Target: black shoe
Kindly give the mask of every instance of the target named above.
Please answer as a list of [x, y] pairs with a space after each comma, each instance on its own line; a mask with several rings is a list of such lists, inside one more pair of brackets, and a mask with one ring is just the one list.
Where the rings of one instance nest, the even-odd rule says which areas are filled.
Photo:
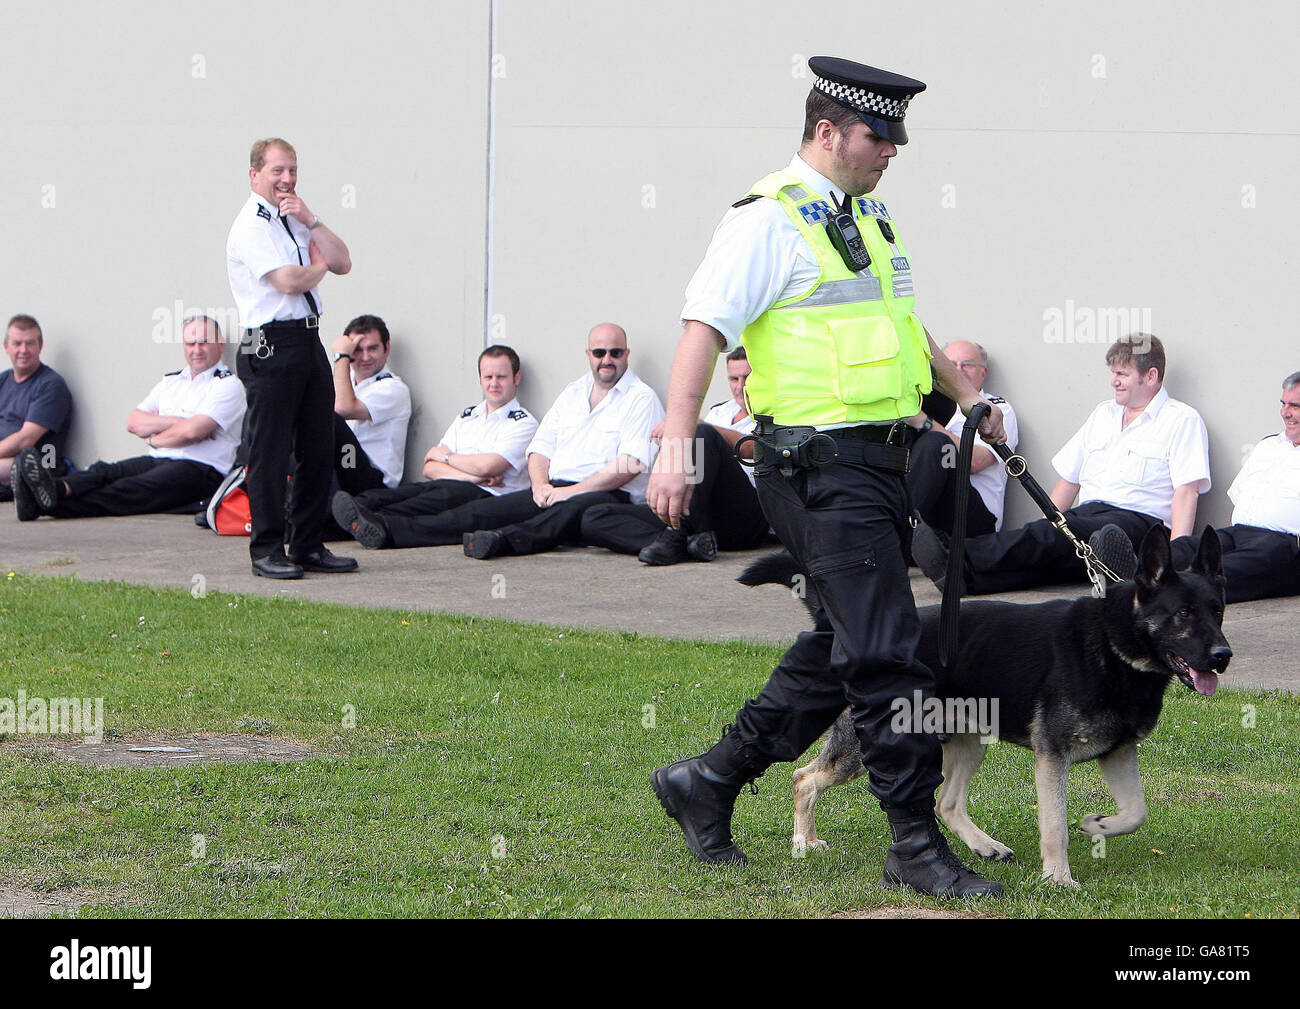
[[275, 579], [298, 579], [303, 577], [304, 571], [302, 567], [289, 561], [282, 552], [278, 552], [252, 560], [252, 570], [254, 574], [263, 577]]
[[681, 531], [666, 526], [655, 540], [641, 550], [638, 555], [638, 561], [653, 566], [667, 566], [683, 562], [689, 559], [687, 537]]
[[925, 576], [942, 592], [946, 583], [949, 554], [948, 546], [938, 531], [923, 523], [918, 523], [913, 531], [911, 551], [917, 565]]
[[715, 535], [713, 531], [706, 531], [692, 535], [687, 538], [687, 551], [691, 558], [700, 562], [710, 562], [716, 559], [718, 549]]
[[463, 534], [462, 543], [465, 556], [477, 559], [488, 559], [499, 555], [505, 552], [505, 536], [497, 530], [480, 530]]
[[368, 549], [380, 549], [389, 543], [389, 534], [381, 518], [358, 503], [353, 496], [343, 491], [338, 491], [331, 500], [331, 512], [335, 522], [358, 542]]
[[323, 546], [318, 550], [307, 554], [288, 557], [290, 563], [298, 565], [305, 571], [324, 573], [344, 573], [358, 570], [358, 563], [356, 559], [351, 557], [342, 557], [335, 555], [327, 548]]
[[731, 833], [731, 818], [735, 800], [745, 783], [743, 779], [722, 777], [710, 769], [701, 755], [659, 768], [652, 774], [651, 784], [664, 809], [681, 827], [689, 850], [700, 861], [710, 864], [748, 864], [748, 857], [733, 841]]
[[11, 497], [15, 504], [17, 520], [25, 522], [35, 520], [40, 516], [41, 512], [34, 497], [15, 466], [11, 474], [12, 484]]
[[[18, 471], [20, 479], [27, 487], [40, 511], [47, 514], [53, 511], [58, 499], [57, 483], [51, 471], [42, 466], [39, 453], [35, 447], [29, 447], [20, 451], [11, 466]], [[17, 501], [17, 491], [15, 491], [15, 501]]]
[[1097, 559], [1123, 580], [1133, 580], [1138, 568], [1138, 559], [1128, 535], [1116, 524], [1106, 524], [1089, 537], [1088, 543]]
[[908, 811], [895, 809], [888, 812], [893, 841], [887, 855], [881, 886], [893, 890], [908, 888], [929, 896], [950, 898], [999, 897], [1004, 896], [1004, 887], [999, 883], [985, 879], [963, 864], [950, 849], [946, 839], [938, 827], [933, 811]]

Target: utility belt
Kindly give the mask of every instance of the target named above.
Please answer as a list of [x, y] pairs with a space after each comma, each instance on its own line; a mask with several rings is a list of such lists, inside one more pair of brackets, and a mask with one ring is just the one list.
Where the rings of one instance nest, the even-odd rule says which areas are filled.
[[[778, 426], [772, 417], [756, 414], [754, 431], [736, 443], [736, 453], [745, 442], [753, 442], [754, 450], [753, 466], [756, 476], [779, 472], [788, 479], [796, 470], [817, 468], [837, 463], [864, 465], [903, 475], [908, 472], [910, 446], [914, 439], [914, 431], [901, 419], [889, 424], [870, 424], [820, 431], [811, 426]], [[746, 460], [740, 460], [743, 465], [752, 465]]]
[[260, 359], [270, 358], [274, 353], [276, 341], [287, 344], [294, 341], [295, 337], [317, 337], [320, 323], [320, 315], [312, 314], [304, 318], [288, 320], [273, 320], [255, 328], [244, 329], [241, 341], [241, 353], [250, 353]]

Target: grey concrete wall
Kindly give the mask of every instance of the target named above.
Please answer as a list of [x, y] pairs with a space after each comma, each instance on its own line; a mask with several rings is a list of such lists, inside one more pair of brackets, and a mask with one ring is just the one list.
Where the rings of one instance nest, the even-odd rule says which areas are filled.
[[[796, 149], [805, 92], [804, 57], [825, 51], [900, 70], [930, 84], [908, 115], [912, 137], [877, 192], [894, 213], [917, 268], [918, 309], [937, 339], [976, 338], [994, 357], [990, 387], [1016, 402], [1033, 468], [1050, 483], [1049, 458], [1108, 391], [1102, 355], [1109, 340], [1138, 324], [1159, 334], [1170, 351], [1169, 391], [1201, 409], [1210, 429], [1215, 489], [1203, 501], [1201, 517], [1227, 522], [1226, 490], [1246, 445], [1275, 428], [1279, 378], [1300, 366], [1288, 311], [1299, 213], [1290, 175], [1299, 160], [1300, 115], [1291, 47], [1300, 19], [1293, 3], [983, 3], [933, 2], [871, 8], [841, 0], [792, 7], [766, 0], [611, 6], [586, 0], [311, 5], [305, 25], [291, 8], [65, 4], [7, 14], [8, 50], [26, 55], [0, 66], [5, 102], [0, 197], [5, 223], [2, 310], [37, 314], [49, 335], [47, 360], [68, 376], [80, 401], [74, 448], [78, 459], [134, 451], [121, 421], [157, 373], [179, 365], [179, 349], [151, 342], [152, 314], [174, 303], [229, 306], [221, 246], [246, 188], [244, 153], [253, 137], [280, 132], [299, 146], [302, 195], [352, 245], [354, 274], [325, 281], [330, 333], [362, 310], [385, 315], [398, 341], [392, 364], [410, 381], [421, 413], [410, 442], [412, 460], [477, 393], [472, 358], [487, 339], [515, 344], [525, 361], [524, 402], [538, 412], [584, 367], [581, 343], [592, 323], [611, 319], [628, 327], [636, 370], [664, 393], [684, 288], [725, 208]], [[295, 43], [313, 54], [289, 68], [280, 51]], [[1012, 521], [1032, 515], [1024, 495], [1010, 494]], [[490, 304], [485, 302], [484, 245], [490, 230]], [[495, 166], [490, 215], [485, 184], [489, 156]], [[342, 206], [343, 186], [355, 186], [355, 208]], [[46, 185], [55, 185], [56, 206], [41, 206]]]
[[248, 191], [248, 148], [257, 138], [280, 134], [299, 151], [299, 195], [348, 243], [356, 265], [351, 275], [322, 282], [330, 340], [356, 315], [372, 311], [384, 317], [394, 337], [393, 366], [416, 391], [418, 413], [408, 442], [417, 465], [426, 444], [442, 433], [451, 407], [475, 400], [474, 358], [483, 345], [489, 8], [475, 0], [441, 0], [435, 5], [378, 0], [362, 5], [336, 0], [299, 5], [132, 2], [110, 4], [81, 2], [5, 8], [6, 59], [0, 62], [0, 89], [4, 96], [0, 201], [6, 228], [0, 262], [0, 312], [35, 314], [46, 333], [46, 361], [66, 376], [77, 402], [70, 453], [78, 463], [139, 453], [139, 441], [124, 431], [126, 415], [162, 373], [183, 366], [176, 305], [234, 313], [223, 256], [226, 234]]

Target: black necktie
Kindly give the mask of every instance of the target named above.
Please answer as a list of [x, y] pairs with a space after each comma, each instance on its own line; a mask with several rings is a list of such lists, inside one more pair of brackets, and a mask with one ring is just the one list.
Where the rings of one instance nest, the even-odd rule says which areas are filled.
[[[297, 245], [288, 221], [287, 217], [280, 216], [281, 221], [294, 244], [300, 265], [306, 265], [302, 263], [301, 252]], [[304, 292], [312, 315], [319, 315], [317, 304], [310, 290]]]

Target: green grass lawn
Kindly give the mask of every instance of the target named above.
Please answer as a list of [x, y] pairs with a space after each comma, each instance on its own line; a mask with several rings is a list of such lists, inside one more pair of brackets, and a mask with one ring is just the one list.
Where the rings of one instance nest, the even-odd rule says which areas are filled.
[[[777, 765], [738, 804], [734, 827], [752, 862], [744, 869], [714, 870], [693, 862], [647, 784], [653, 767], [707, 747], [743, 700], [758, 691], [779, 652], [770, 647], [668, 641], [638, 636], [217, 594], [196, 599], [184, 592], [0, 574], [0, 696], [103, 696], [107, 733], [252, 731], [297, 739], [322, 749], [322, 758], [300, 763], [189, 766], [155, 769], [92, 768], [66, 762], [45, 750], [0, 750], [0, 884], [34, 889], [71, 887], [99, 892], [107, 902], [82, 910], [85, 916], [452, 916], [456, 917], [813, 916], [882, 905], [947, 906], [878, 889], [888, 829], [863, 780], [826, 794], [818, 824], [832, 849], [791, 857], [790, 765]], [[995, 745], [972, 789], [972, 814], [981, 827], [1016, 850], [1019, 861], [985, 867], [1008, 888], [1008, 898], [979, 909], [1011, 917], [1300, 916], [1300, 809], [1295, 796], [1300, 702], [1290, 695], [1224, 689], [1205, 700], [1174, 684], [1159, 729], [1141, 750], [1151, 819], [1136, 835], [1110, 840], [1104, 859], [1092, 857], [1092, 838], [1075, 831], [1070, 858], [1082, 891], [1040, 885], [1031, 755], [1010, 745]], [[1113, 809], [1095, 764], [1071, 773], [1070, 817]], [[1243, 704], [1255, 706], [1255, 727], [1243, 728]]]

